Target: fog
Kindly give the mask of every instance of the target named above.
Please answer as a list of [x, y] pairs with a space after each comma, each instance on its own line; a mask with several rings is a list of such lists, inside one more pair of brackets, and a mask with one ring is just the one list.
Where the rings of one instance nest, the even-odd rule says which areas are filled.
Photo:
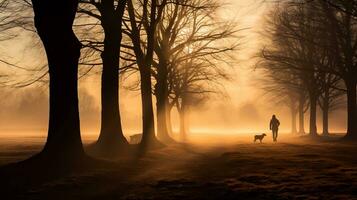
[[[238, 134], [268, 132], [268, 124], [272, 114], [276, 114], [282, 123], [281, 132], [290, 132], [290, 119], [289, 110], [283, 106], [276, 105], [270, 103], [268, 98], [263, 96], [263, 91], [256, 90], [249, 100], [245, 98], [246, 94], [233, 91], [229, 92], [230, 96], [222, 99], [213, 97], [205, 103], [190, 110], [189, 115], [189, 128], [191, 132], [196, 133]], [[48, 120], [48, 93], [46, 87], [29, 87], [18, 89], [2, 89], [0, 96], [1, 101], [0, 120], [1, 131], [0, 134], [4, 135], [10, 132], [13, 134], [25, 134], [29, 133], [41, 136], [45, 136]], [[98, 82], [89, 79], [82, 82], [79, 90], [80, 110], [82, 134], [86, 136], [95, 136], [99, 134], [100, 122], [100, 114], [99, 87]], [[141, 132], [141, 115], [140, 98], [139, 93], [121, 89], [121, 111], [125, 135], [129, 135]], [[331, 113], [331, 132], [340, 132], [344, 131], [346, 114], [343, 109]], [[178, 131], [178, 117], [174, 108], [172, 118], [174, 130]], [[308, 116], [306, 115], [305, 129], [307, 130], [308, 126]], [[318, 124], [321, 131], [321, 120]]]
[[[189, 128], [191, 132], [220, 133], [234, 134], [245, 133], [268, 132], [268, 123], [272, 114], [276, 114], [282, 123], [282, 132], [290, 132], [290, 117], [289, 110], [282, 105], [277, 105], [271, 101], [272, 97], [267, 97], [263, 91], [259, 89], [259, 73], [254, 70], [254, 62], [252, 58], [259, 47], [259, 28], [264, 18], [264, 14], [268, 8], [267, 4], [263, 6], [254, 0], [246, 1], [231, 0], [225, 7], [224, 12], [235, 19], [241, 28], [242, 41], [241, 50], [237, 52], [235, 65], [230, 66], [233, 80], [224, 84], [227, 96], [223, 97], [218, 95], [212, 97], [206, 102], [191, 109], [189, 116]], [[43, 84], [37, 84], [24, 88], [0, 88], [0, 130], [0, 134], [4, 135], [12, 131], [12, 133], [24, 134], [29, 131], [33, 134], [45, 135], [48, 121], [48, 88]], [[100, 127], [100, 82], [98, 74], [80, 79], [79, 96], [82, 134], [94, 136], [98, 135]], [[140, 96], [138, 92], [126, 90], [122, 88], [120, 92], [120, 106], [125, 136], [141, 132], [141, 117]], [[29, 45], [34, 41], [24, 36], [16, 47], [10, 43], [4, 45], [2, 50], [6, 49], [9, 54], [19, 58], [19, 63], [29, 66], [33, 63], [44, 63], [43, 54], [38, 50], [29, 49]], [[346, 119], [345, 109], [343, 108], [332, 113], [330, 126], [331, 132], [340, 132], [345, 131]], [[21, 71], [10, 69], [12, 75], [20, 81], [27, 75]], [[178, 131], [178, 116], [174, 109], [172, 116], [174, 130]], [[306, 131], [308, 126], [308, 115], [306, 115]], [[321, 121], [318, 128], [321, 132]]]

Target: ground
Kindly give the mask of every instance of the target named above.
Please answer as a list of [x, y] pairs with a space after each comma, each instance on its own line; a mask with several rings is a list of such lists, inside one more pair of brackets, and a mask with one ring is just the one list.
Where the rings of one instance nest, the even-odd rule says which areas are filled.
[[[143, 199], [256, 199], [357, 199], [357, 151], [356, 144], [330, 141], [311, 140], [306, 138], [282, 136], [278, 143], [270, 142], [270, 138], [266, 138], [262, 144], [252, 142], [253, 137], [249, 136], [241, 137], [237, 136], [223, 137], [213, 137], [205, 136], [206, 142], [195, 142], [186, 145], [180, 144], [172, 145], [162, 149], [151, 152], [142, 158], [120, 157], [108, 167], [103, 167], [50, 180], [19, 189], [12, 193], [1, 191], [7, 197], [3, 199]], [[0, 165], [22, 160], [39, 151], [42, 147], [45, 138], [35, 137], [16, 138], [9, 137], [0, 139]], [[93, 141], [85, 140], [87, 144]]]

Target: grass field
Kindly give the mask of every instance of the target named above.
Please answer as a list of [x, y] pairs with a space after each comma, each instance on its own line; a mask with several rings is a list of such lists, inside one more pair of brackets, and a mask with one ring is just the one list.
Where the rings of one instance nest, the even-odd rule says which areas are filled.
[[[28, 180], [20, 187], [15, 183], [7, 183], [0, 178], [1, 185], [6, 185], [7, 191], [2, 191], [3, 199], [130, 199], [263, 199], [357, 199], [357, 145], [338, 142], [331, 140], [312, 139], [283, 135], [278, 143], [272, 143], [270, 137], [266, 138], [262, 144], [253, 144], [251, 135], [238, 136], [234, 135], [225, 136], [210, 134], [193, 136], [189, 144], [177, 144], [153, 151], [141, 159], [130, 156], [119, 157], [104, 167], [95, 168], [78, 173], [33, 184], [33, 180]], [[6, 137], [0, 139], [0, 166], [25, 159], [41, 150], [45, 138], [39, 137]], [[93, 138], [84, 140], [86, 144], [92, 143]], [[197, 140], [202, 137], [206, 140]]]

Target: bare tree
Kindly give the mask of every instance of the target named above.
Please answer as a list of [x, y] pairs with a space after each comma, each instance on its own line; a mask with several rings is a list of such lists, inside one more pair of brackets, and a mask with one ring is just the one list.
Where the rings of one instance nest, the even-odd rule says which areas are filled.
[[[230, 48], [218, 48], [222, 51], [216, 52], [210, 52], [207, 58], [200, 53], [206, 54], [206, 51], [201, 51], [202, 45], [203, 43], [199, 42], [195, 47], [193, 46], [187, 50], [187, 57], [185, 56], [181, 57], [181, 62], [176, 61], [172, 64], [169, 75], [170, 101], [178, 110], [180, 117], [180, 134], [182, 139], [185, 139], [187, 134], [187, 115], [191, 106], [197, 106], [208, 100], [213, 95], [217, 95], [224, 96], [224, 81], [230, 81], [230, 76], [220, 59], [222, 52], [234, 50]], [[215, 62], [213, 58], [218, 59]]]
[[[0, 3], [0, 43], [10, 41], [18, 36], [25, 30], [29, 30], [32, 32], [34, 31], [33, 26], [33, 19], [32, 14], [31, 3], [25, 0], [15, 0], [11, 1], [7, 0], [1, 0]], [[16, 69], [27, 70], [26, 67], [23, 67], [16, 65], [14, 60], [8, 57], [6, 49], [0, 49], [1, 53], [0, 60], [0, 65]], [[2, 84], [7, 85], [11, 83], [10, 77], [5, 72], [2, 76], [2, 79], [6, 78], [7, 79], [2, 81]]]
[[262, 70], [262, 79], [257, 81], [261, 89], [265, 90], [265, 96], [267, 96], [269, 101], [274, 103], [274, 106], [285, 106], [290, 109], [291, 119], [291, 133], [296, 135], [297, 131], [297, 115], [299, 112], [299, 133], [304, 132], [304, 124], [300, 122], [304, 120], [304, 111], [301, 113], [301, 106], [303, 107], [305, 103], [305, 100], [297, 101], [304, 93], [305, 87], [302, 83], [300, 78], [294, 71], [288, 70], [281, 70], [281, 64], [276, 65], [275, 61], [268, 60], [264, 60], [259, 62], [257, 66], [259, 70]]
[[270, 67], [273, 72], [281, 71], [287, 73], [287, 75], [292, 74], [299, 78], [297, 82], [302, 82], [304, 86], [304, 89], [308, 90], [310, 106], [310, 134], [314, 135], [317, 133], [316, 126], [316, 117], [317, 93], [318, 89], [316, 76], [315, 75], [314, 67], [311, 63], [312, 53], [312, 49], [307, 47], [304, 40], [294, 40], [297, 38], [296, 34], [300, 34], [294, 28], [302, 24], [301, 20], [306, 19], [305, 15], [300, 15], [300, 18], [295, 17], [295, 13], [302, 13], [300, 8], [290, 8], [290, 10], [285, 10], [278, 7], [274, 12], [279, 14], [274, 14], [271, 22], [269, 22], [271, 26], [269, 32], [272, 33], [272, 41], [274, 46], [266, 47], [262, 50], [261, 57], [269, 62], [266, 66]]
[[[158, 25], [157, 30], [155, 53], [153, 77], [156, 81], [154, 92], [157, 100], [157, 114], [158, 136], [160, 140], [167, 142], [173, 142], [168, 133], [171, 132], [171, 127], [166, 123], [171, 122], [166, 118], [169, 118], [173, 103], [169, 101], [170, 89], [168, 78], [176, 71], [171, 69], [178, 65], [179, 63], [196, 56], [196, 60], [216, 54], [217, 58], [219, 53], [224, 54], [228, 49], [233, 50], [236, 44], [235, 41], [232, 46], [227, 45], [220, 48], [215, 47], [209, 44], [222, 42], [233, 35], [237, 30], [232, 24], [220, 22], [216, 17], [215, 13], [222, 5], [214, 0], [208, 1], [196, 0], [192, 1], [184, 0], [176, 0], [167, 4], [164, 8], [162, 18]], [[191, 52], [191, 54], [182, 54], [182, 52], [195, 45], [202, 45], [198, 52]], [[212, 57], [212, 63], [216, 59]]]
[[[101, 114], [101, 128], [99, 137], [96, 146], [100, 151], [109, 152], [120, 149], [128, 144], [123, 134], [121, 123], [119, 104], [119, 68], [122, 37], [122, 23], [127, 1], [125, 0], [109, 0], [105, 1], [85, 0], [80, 0], [80, 6], [78, 10], [79, 15], [78, 17], [76, 28], [79, 32], [85, 35], [81, 41], [85, 47], [84, 49], [85, 55], [82, 59], [82, 65], [92, 67], [99, 65], [103, 66], [101, 81], [101, 105], [102, 109]], [[100, 54], [97, 58], [96, 52]], [[100, 55], [100, 60], [97, 59]]]
[[324, 70], [339, 77], [343, 80], [347, 93], [347, 104], [348, 122], [346, 139], [357, 139], [357, 105], [356, 101], [357, 71], [356, 51], [357, 52], [356, 44], [357, 40], [356, 41], [357, 30], [356, 28], [357, 20], [354, 16], [356, 5], [356, 1], [340, 1], [336, 1], [338, 8], [330, 3], [325, 1], [320, 2], [320, 7], [322, 8], [324, 16], [327, 20], [328, 32], [329, 39], [331, 40], [330, 47], [336, 63], [336, 65], [325, 67]]
[[82, 145], [80, 133], [80, 125], [78, 105], [78, 90], [77, 83], [78, 63], [80, 55], [81, 44], [78, 40], [72, 29], [73, 23], [77, 9], [78, 1], [74, 0], [64, 0], [56, 3], [45, 1], [33, 0], [32, 3], [35, 16], [35, 26], [38, 34], [43, 43], [47, 55], [48, 61], [50, 81], [50, 115], [47, 141], [43, 151], [40, 155], [47, 159], [55, 160], [57, 164], [63, 164], [63, 161], [69, 161], [75, 163], [80, 163], [84, 157], [84, 151]]
[[[274, 9], [272, 21], [269, 22], [272, 29], [268, 30], [272, 35], [272, 43], [269, 47], [262, 49], [262, 58], [268, 62], [265, 66], [274, 72], [281, 71], [290, 74], [295, 74], [296, 79], [298, 84], [302, 84], [302, 88], [308, 91], [310, 110], [310, 134], [317, 135], [316, 124], [316, 113], [318, 100], [326, 97], [326, 93], [331, 98], [325, 106], [332, 107], [334, 101], [338, 101], [341, 95], [337, 87], [339, 83], [339, 79], [332, 75], [324, 69], [336, 64], [329, 45], [330, 43], [324, 33], [326, 32], [326, 19], [321, 17], [321, 11], [316, 4], [292, 4], [288, 3]], [[303, 116], [303, 104], [301, 103], [300, 108], [300, 116]], [[325, 112], [324, 124], [327, 124], [328, 117]], [[303, 92], [300, 92], [301, 102], [303, 102], [304, 96]], [[328, 114], [328, 108], [324, 108], [326, 111]], [[328, 94], [335, 94], [331, 96]], [[303, 119], [299, 121], [302, 123]]]
[[341, 82], [340, 78], [331, 74], [322, 73], [321, 75], [320, 73], [321, 88], [320, 97], [318, 101], [320, 107], [322, 111], [323, 132], [322, 133], [324, 136], [329, 135], [329, 113], [337, 109], [342, 107], [342, 105], [346, 103], [344, 100], [343, 96], [345, 95], [345, 91], [344, 90], [336, 89], [337, 88], [343, 88], [340, 86]]
[[[84, 69], [80, 77], [87, 75], [95, 66], [103, 65], [102, 82], [102, 100], [101, 129], [99, 138], [95, 146], [100, 150], [107, 151], [118, 149], [128, 144], [123, 134], [121, 123], [119, 108], [119, 77], [119, 66], [120, 50], [122, 34], [122, 19], [125, 11], [126, 1], [93, 1], [81, 0], [79, 3], [78, 14], [76, 18], [75, 30], [81, 37], [81, 42], [83, 45], [83, 56], [80, 62]], [[41, 66], [41, 75], [16, 85], [27, 86], [43, 80], [47, 74], [47, 70]], [[33, 6], [25, 0], [17, 0], [18, 4], [26, 11]], [[23, 21], [25, 17], [19, 18], [18, 16], [19, 21]]]
[[[305, 133], [305, 114], [307, 111], [309, 106], [308, 104], [308, 100], [307, 96], [306, 91], [301, 89], [298, 96], [299, 96], [298, 99], [299, 103], [298, 110], [298, 120], [299, 118], [298, 132], [299, 134], [304, 135]], [[300, 88], [302, 88], [301, 86]]]
[[153, 105], [152, 96], [152, 91], [151, 74], [154, 55], [155, 41], [157, 26], [162, 17], [163, 10], [167, 3], [167, 0], [145, 0], [136, 4], [132, 0], [128, 0], [128, 6], [129, 24], [125, 24], [128, 31], [126, 32], [132, 43], [132, 47], [128, 47], [132, 49], [135, 55], [136, 63], [138, 65], [140, 76], [140, 82], [143, 124], [143, 137], [141, 143], [142, 148], [146, 149], [149, 146], [161, 146], [160, 142], [156, 138], [155, 134]]
[[345, 138], [349, 139], [353, 139], [357, 138], [356, 134], [357, 130], [357, 106], [356, 104], [357, 66], [355, 62], [356, 42], [356, 9], [356, 0], [338, 0], [334, 1], [328, 0], [317, 0], [315, 1], [305, 0], [299, 1], [290, 1], [290, 5], [297, 6], [313, 7], [314, 11], [320, 13], [320, 22], [323, 21], [323, 27], [324, 32], [319, 36], [327, 36], [329, 40], [327, 43], [332, 56], [333, 61], [336, 65], [328, 65], [320, 66], [317, 70], [333, 74], [343, 80], [347, 98], [347, 114], [348, 118], [347, 133]]

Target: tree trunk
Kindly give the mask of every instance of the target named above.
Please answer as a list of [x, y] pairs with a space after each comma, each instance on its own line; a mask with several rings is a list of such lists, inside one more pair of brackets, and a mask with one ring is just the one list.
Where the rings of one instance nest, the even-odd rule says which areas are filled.
[[317, 135], [316, 118], [317, 120], [317, 99], [316, 94], [310, 94], [310, 130], [309, 128], [310, 135]]
[[305, 126], [304, 111], [305, 101], [304, 97], [301, 97], [299, 101], [299, 134], [305, 134]]
[[291, 107], [291, 121], [292, 119], [291, 124], [291, 128], [292, 128], [291, 132], [292, 134], [296, 134], [297, 132], [296, 116], [297, 115], [296, 110], [293, 104]]
[[187, 141], [188, 125], [187, 119], [188, 113], [188, 107], [186, 103], [185, 98], [182, 98], [181, 104], [182, 105], [177, 107], [178, 109], [180, 120], [180, 133], [181, 141], [185, 142]]
[[357, 115], [356, 96], [356, 83], [352, 81], [346, 81], [347, 93], [347, 110], [348, 114], [347, 125], [347, 135], [344, 137], [347, 139], [357, 139]]
[[101, 55], [103, 63], [102, 77], [101, 100], [102, 111], [101, 114], [101, 128], [99, 137], [97, 143], [100, 149], [105, 149], [110, 151], [127, 145], [128, 143], [123, 134], [121, 122], [119, 103], [119, 73], [120, 51], [122, 37], [121, 24], [121, 20], [115, 17], [114, 13], [108, 13], [102, 13], [102, 25], [104, 29], [105, 36], [104, 43], [104, 50]]
[[323, 135], [327, 136], [328, 134], [329, 136], [329, 101], [328, 97], [325, 97], [323, 101], [322, 111], [323, 113]]
[[[143, 135], [140, 146], [141, 150], [141, 153], [145, 153], [148, 147], [149, 146], [158, 147], [163, 145], [157, 140], [155, 134], [154, 119], [153, 104], [152, 106], [151, 70], [153, 58], [155, 42], [155, 34], [157, 22], [156, 16], [157, 6], [157, 1], [151, 1], [150, 10], [150, 20], [149, 27], [146, 27], [147, 38], [146, 39], [146, 52], [144, 53], [141, 47], [141, 34], [137, 24], [136, 15], [132, 0], [128, 0], [128, 5], [127, 10], [129, 15], [130, 23], [132, 28], [130, 37], [132, 41], [133, 45], [133, 49], [136, 57], [137, 64], [139, 67], [141, 86], [142, 117]], [[144, 13], [150, 1], [144, 1], [143, 8], [144, 6]]]
[[49, 88], [50, 98], [49, 104], [50, 108], [49, 118], [48, 137], [44, 149], [42, 153], [51, 159], [58, 160], [69, 160], [78, 161], [78, 158], [84, 156], [84, 152], [80, 134], [80, 126], [78, 102], [78, 85], [77, 81], [78, 71], [78, 63], [80, 55], [80, 51], [81, 45], [74, 33], [72, 27], [78, 4], [78, 1], [72, 0], [65, 0], [56, 2], [32, 0], [35, 17], [35, 25], [38, 33], [43, 43], [47, 55], [49, 70], [50, 84]]
[[181, 106], [181, 109], [177, 109], [179, 110], [180, 124], [180, 137], [182, 142], [186, 142], [187, 140], [186, 123], [186, 115], [184, 106]]
[[168, 133], [170, 136], [170, 138], [173, 134], [172, 122], [171, 115], [172, 107], [169, 106], [167, 102], [167, 108], [166, 106], [167, 110], [166, 115], [167, 115], [166, 117], [167, 121], [167, 125]]
[[143, 67], [140, 72], [141, 78], [141, 87], [142, 117], [143, 131], [143, 135], [141, 143], [141, 145], [145, 150], [148, 146], [152, 145], [155, 146], [161, 144], [157, 140], [155, 135], [154, 118], [153, 106], [152, 102], [151, 81], [151, 76], [150, 69], [148, 68], [143, 69]]
[[167, 75], [168, 77], [167, 63], [165, 59], [161, 59], [159, 64], [157, 76], [156, 92], [157, 106], [157, 123], [158, 135], [158, 139], [165, 143], [172, 143], [175, 141], [169, 136], [168, 132], [167, 123], [167, 100], [168, 92]]

